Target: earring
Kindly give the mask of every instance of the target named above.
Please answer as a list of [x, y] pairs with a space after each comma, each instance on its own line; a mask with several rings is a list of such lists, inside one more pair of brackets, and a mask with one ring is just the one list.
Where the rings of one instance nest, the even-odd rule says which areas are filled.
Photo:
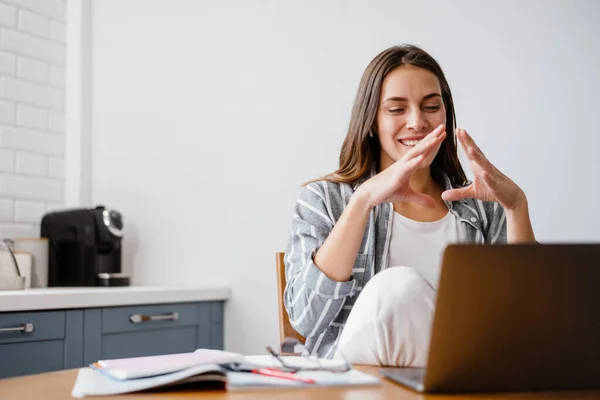
[[373, 135], [373, 131], [370, 131], [369, 133], [369, 137], [371, 137], [372, 139]]

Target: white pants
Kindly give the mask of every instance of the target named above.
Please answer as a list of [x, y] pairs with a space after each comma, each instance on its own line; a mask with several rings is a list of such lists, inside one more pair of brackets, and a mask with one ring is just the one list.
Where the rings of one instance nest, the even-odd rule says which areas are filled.
[[341, 334], [337, 347], [351, 363], [401, 367], [424, 367], [427, 357], [431, 323], [435, 301], [436, 291], [411, 267], [391, 267], [375, 275], [365, 286], [356, 301]]

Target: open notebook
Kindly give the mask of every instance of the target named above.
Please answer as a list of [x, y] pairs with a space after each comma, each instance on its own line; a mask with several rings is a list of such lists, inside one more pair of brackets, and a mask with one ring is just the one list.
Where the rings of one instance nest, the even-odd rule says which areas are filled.
[[199, 349], [194, 352], [144, 357], [126, 358], [121, 359], [101, 360], [92, 364], [91, 367], [113, 378], [122, 380], [142, 378], [166, 374], [179, 371], [199, 365], [214, 364], [222, 364], [234, 362], [243, 358], [241, 354], [209, 349]]
[[[301, 388], [325, 386], [368, 385], [376, 385], [380, 383], [380, 379], [353, 369], [346, 372], [312, 371], [298, 371], [297, 376], [314, 380], [313, 384], [293, 380], [244, 372], [234, 372], [226, 368], [227, 364], [202, 364], [169, 373], [142, 378], [128, 379], [118, 379], [98, 369], [92, 368], [80, 368], [72, 393], [72, 397], [79, 397], [101, 395], [110, 395], [142, 391], [150, 389], [161, 388], [165, 390], [176, 385], [191, 384], [200, 388], [204, 386], [221, 387], [231, 391], [247, 389], [282, 388]], [[277, 363], [272, 356], [248, 356], [236, 362], [257, 367], [276, 367]], [[299, 357], [285, 357], [286, 363], [292, 366]], [[339, 362], [332, 360], [323, 360], [322, 365], [332, 364]]]

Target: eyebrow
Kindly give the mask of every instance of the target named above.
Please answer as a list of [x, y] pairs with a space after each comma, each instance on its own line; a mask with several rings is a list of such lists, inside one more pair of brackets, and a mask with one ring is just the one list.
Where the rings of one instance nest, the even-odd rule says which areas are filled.
[[[385, 100], [384, 99], [384, 103], [392, 101], [404, 101], [404, 102], [408, 101], [408, 99], [403, 97], [390, 97]], [[423, 97], [422, 101], [423, 101], [436, 97], [443, 97], [438, 93], [431, 93]]]

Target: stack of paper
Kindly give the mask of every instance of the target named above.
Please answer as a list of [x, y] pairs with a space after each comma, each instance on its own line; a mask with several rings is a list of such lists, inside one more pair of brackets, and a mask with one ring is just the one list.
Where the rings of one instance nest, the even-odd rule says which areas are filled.
[[114, 378], [121, 380], [134, 379], [162, 375], [190, 368], [198, 365], [217, 364], [224, 364], [239, 361], [242, 357], [240, 354], [210, 349], [199, 349], [191, 353], [172, 354], [156, 356], [106, 360], [98, 361], [90, 366]]
[[[109, 360], [103, 362], [104, 366], [80, 369], [72, 392], [72, 397], [80, 397], [98, 395], [110, 395], [141, 391], [153, 388], [167, 387], [192, 382], [218, 383], [228, 390], [234, 390], [264, 388], [281, 388], [358, 385], [376, 385], [380, 383], [380, 379], [353, 369], [347, 372], [313, 371], [297, 371], [297, 376], [314, 380], [314, 384], [308, 384], [299, 381], [245, 372], [233, 372], [225, 366], [242, 364], [258, 367], [279, 367], [278, 362], [271, 356], [252, 356], [242, 357], [233, 353], [202, 349], [197, 352], [206, 360], [213, 359], [213, 363], [199, 363], [197, 358], [194, 365], [181, 369], [175, 365], [183, 366], [190, 363], [194, 358], [189, 353], [166, 356], [157, 356], [162, 358], [147, 357], [135, 359]], [[283, 357], [288, 365], [303, 364], [306, 360], [299, 357]], [[333, 367], [334, 360], [322, 360], [323, 367]], [[160, 370], [169, 372], [156, 374]], [[155, 363], [160, 359], [165, 363]], [[152, 360], [153, 368], [149, 365]]]

